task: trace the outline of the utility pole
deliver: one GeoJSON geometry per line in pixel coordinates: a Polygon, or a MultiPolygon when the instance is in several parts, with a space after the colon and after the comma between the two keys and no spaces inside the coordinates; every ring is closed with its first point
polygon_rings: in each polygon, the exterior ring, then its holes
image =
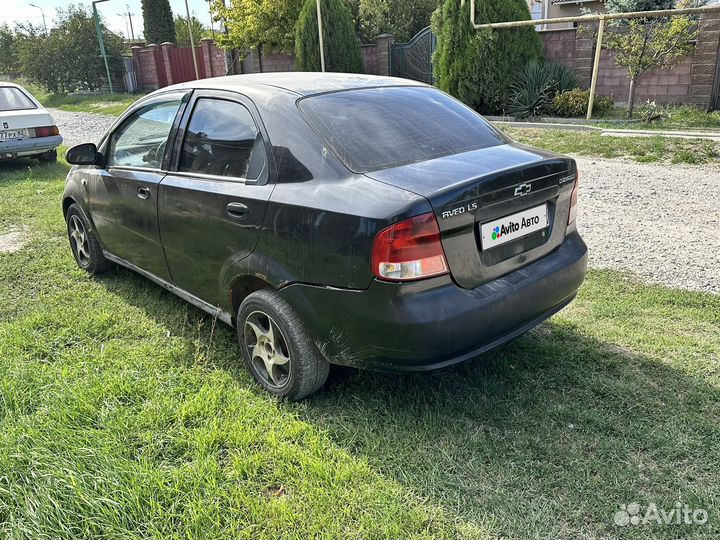
{"type": "Polygon", "coordinates": [[[125,13],[117,13],[117,15],[123,17],[126,27],[126,37],[129,42],[130,39],[130,33],[128,23],[127,14],[125,13]]]}
{"type": "Polygon", "coordinates": [[[29,5],[38,9],[40,9],[42,15],[44,30],[47,35],[48,29],[47,31],[46,19],[44,13],[44,11],[42,7],[35,4],[30,3],[29,5]]]}
{"type": "Polygon", "coordinates": [[[100,22],[96,4],[108,1],[109,0],[93,0],[92,5],[93,13],[98,40],[102,57],[103,57],[110,93],[114,93],[112,83],[106,51],[104,44],[100,22]]]}
{"type": "Polygon", "coordinates": [[[135,41],[134,32],[133,28],[132,17],[135,14],[130,12],[130,10],[129,5],[126,4],[127,13],[129,21],[131,36],[133,44],[135,41]]]}
{"type": "Polygon", "coordinates": [[[190,12],[188,4],[188,0],[185,0],[186,11],[187,17],[187,22],[190,39],[193,61],[196,78],[196,81],[200,79],[195,47],[193,34],[192,29],[192,21],[190,12]]]}
{"type": "Polygon", "coordinates": [[[212,0],[207,0],[208,4],[208,8],[210,17],[210,21],[211,33],[213,40],[215,39],[215,35],[214,24],[212,9],[212,0]]]}
{"type": "Polygon", "coordinates": [[[322,20],[320,0],[316,0],[316,6],[318,23],[319,43],[320,49],[321,71],[325,73],[325,63],[324,46],[323,35],[322,20]]]}

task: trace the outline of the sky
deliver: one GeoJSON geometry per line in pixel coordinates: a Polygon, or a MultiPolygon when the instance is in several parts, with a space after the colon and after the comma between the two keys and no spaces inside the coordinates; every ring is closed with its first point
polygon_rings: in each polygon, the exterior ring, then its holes
{"type": "MultiPolygon", "coordinates": [[[[41,10],[29,4],[34,4],[41,7],[44,12],[48,27],[52,27],[56,8],[66,6],[71,3],[82,4],[90,7],[90,0],[0,0],[0,25],[6,23],[13,27],[16,22],[30,22],[36,25],[43,25],[41,10]]],[[[127,14],[128,8],[132,16],[133,27],[136,39],[141,36],[143,26],[142,19],[141,0],[110,0],[97,4],[98,10],[111,30],[127,37],[128,32],[127,17],[120,14],[127,14]]],[[[210,25],[207,0],[188,0],[188,4],[192,14],[202,21],[206,26],[210,25]]],[[[185,15],[185,0],[169,0],[173,14],[185,15]]],[[[214,23],[216,29],[219,23],[214,23]]]]}

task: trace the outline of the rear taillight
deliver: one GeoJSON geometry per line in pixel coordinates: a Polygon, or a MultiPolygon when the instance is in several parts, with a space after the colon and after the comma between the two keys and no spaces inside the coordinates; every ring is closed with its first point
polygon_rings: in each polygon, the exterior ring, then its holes
{"type": "Polygon", "coordinates": [[[401,221],[380,231],[375,238],[372,253],[372,271],[380,279],[392,281],[404,281],[415,280],[448,273],[448,269],[441,242],[439,228],[434,214],[431,212],[401,221]]]}
{"type": "Polygon", "coordinates": [[[34,128],[34,133],[33,137],[37,138],[44,137],[54,136],[59,135],[59,131],[56,125],[52,125],[54,126],[50,126],[38,127],[34,128]]]}
{"type": "Polygon", "coordinates": [[[577,216],[578,204],[579,175],[579,172],[576,172],[576,177],[571,197],[570,207],[568,221],[568,225],[574,222],[577,216]]]}

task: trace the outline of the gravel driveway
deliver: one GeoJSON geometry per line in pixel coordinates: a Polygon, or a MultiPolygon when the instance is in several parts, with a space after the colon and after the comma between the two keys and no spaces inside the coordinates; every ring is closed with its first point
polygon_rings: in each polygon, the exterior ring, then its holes
{"type": "Polygon", "coordinates": [[[626,162],[614,159],[592,159],[576,157],[581,175],[579,229],[589,247],[590,265],[596,268],[608,268],[631,271],[648,281],[682,288],[720,293],[720,168],[715,166],[661,165],[626,162]]]}
{"type": "Polygon", "coordinates": [[[86,142],[93,142],[97,143],[102,135],[106,132],[115,120],[114,117],[92,113],[76,112],[70,112],[49,108],[48,110],[53,117],[64,139],[64,145],[71,147],[78,144],[86,142]]]}
{"type": "MultiPolygon", "coordinates": [[[[581,178],[579,228],[589,247],[591,267],[631,271],[646,281],[676,287],[720,293],[720,167],[700,166],[643,164],[615,159],[592,159],[577,157],[581,178]]],[[[68,147],[83,142],[96,142],[115,119],[104,115],[51,110],[68,147]]]]}

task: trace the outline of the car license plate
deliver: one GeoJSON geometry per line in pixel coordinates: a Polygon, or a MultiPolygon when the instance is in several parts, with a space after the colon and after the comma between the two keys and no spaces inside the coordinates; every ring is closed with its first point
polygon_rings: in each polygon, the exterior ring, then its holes
{"type": "Polygon", "coordinates": [[[0,140],[4,140],[22,138],[27,136],[27,130],[23,129],[18,129],[14,130],[0,131],[0,140]]]}
{"type": "Polygon", "coordinates": [[[543,204],[535,207],[482,224],[481,225],[481,246],[483,250],[499,246],[545,228],[548,226],[547,204],[543,204]]]}

